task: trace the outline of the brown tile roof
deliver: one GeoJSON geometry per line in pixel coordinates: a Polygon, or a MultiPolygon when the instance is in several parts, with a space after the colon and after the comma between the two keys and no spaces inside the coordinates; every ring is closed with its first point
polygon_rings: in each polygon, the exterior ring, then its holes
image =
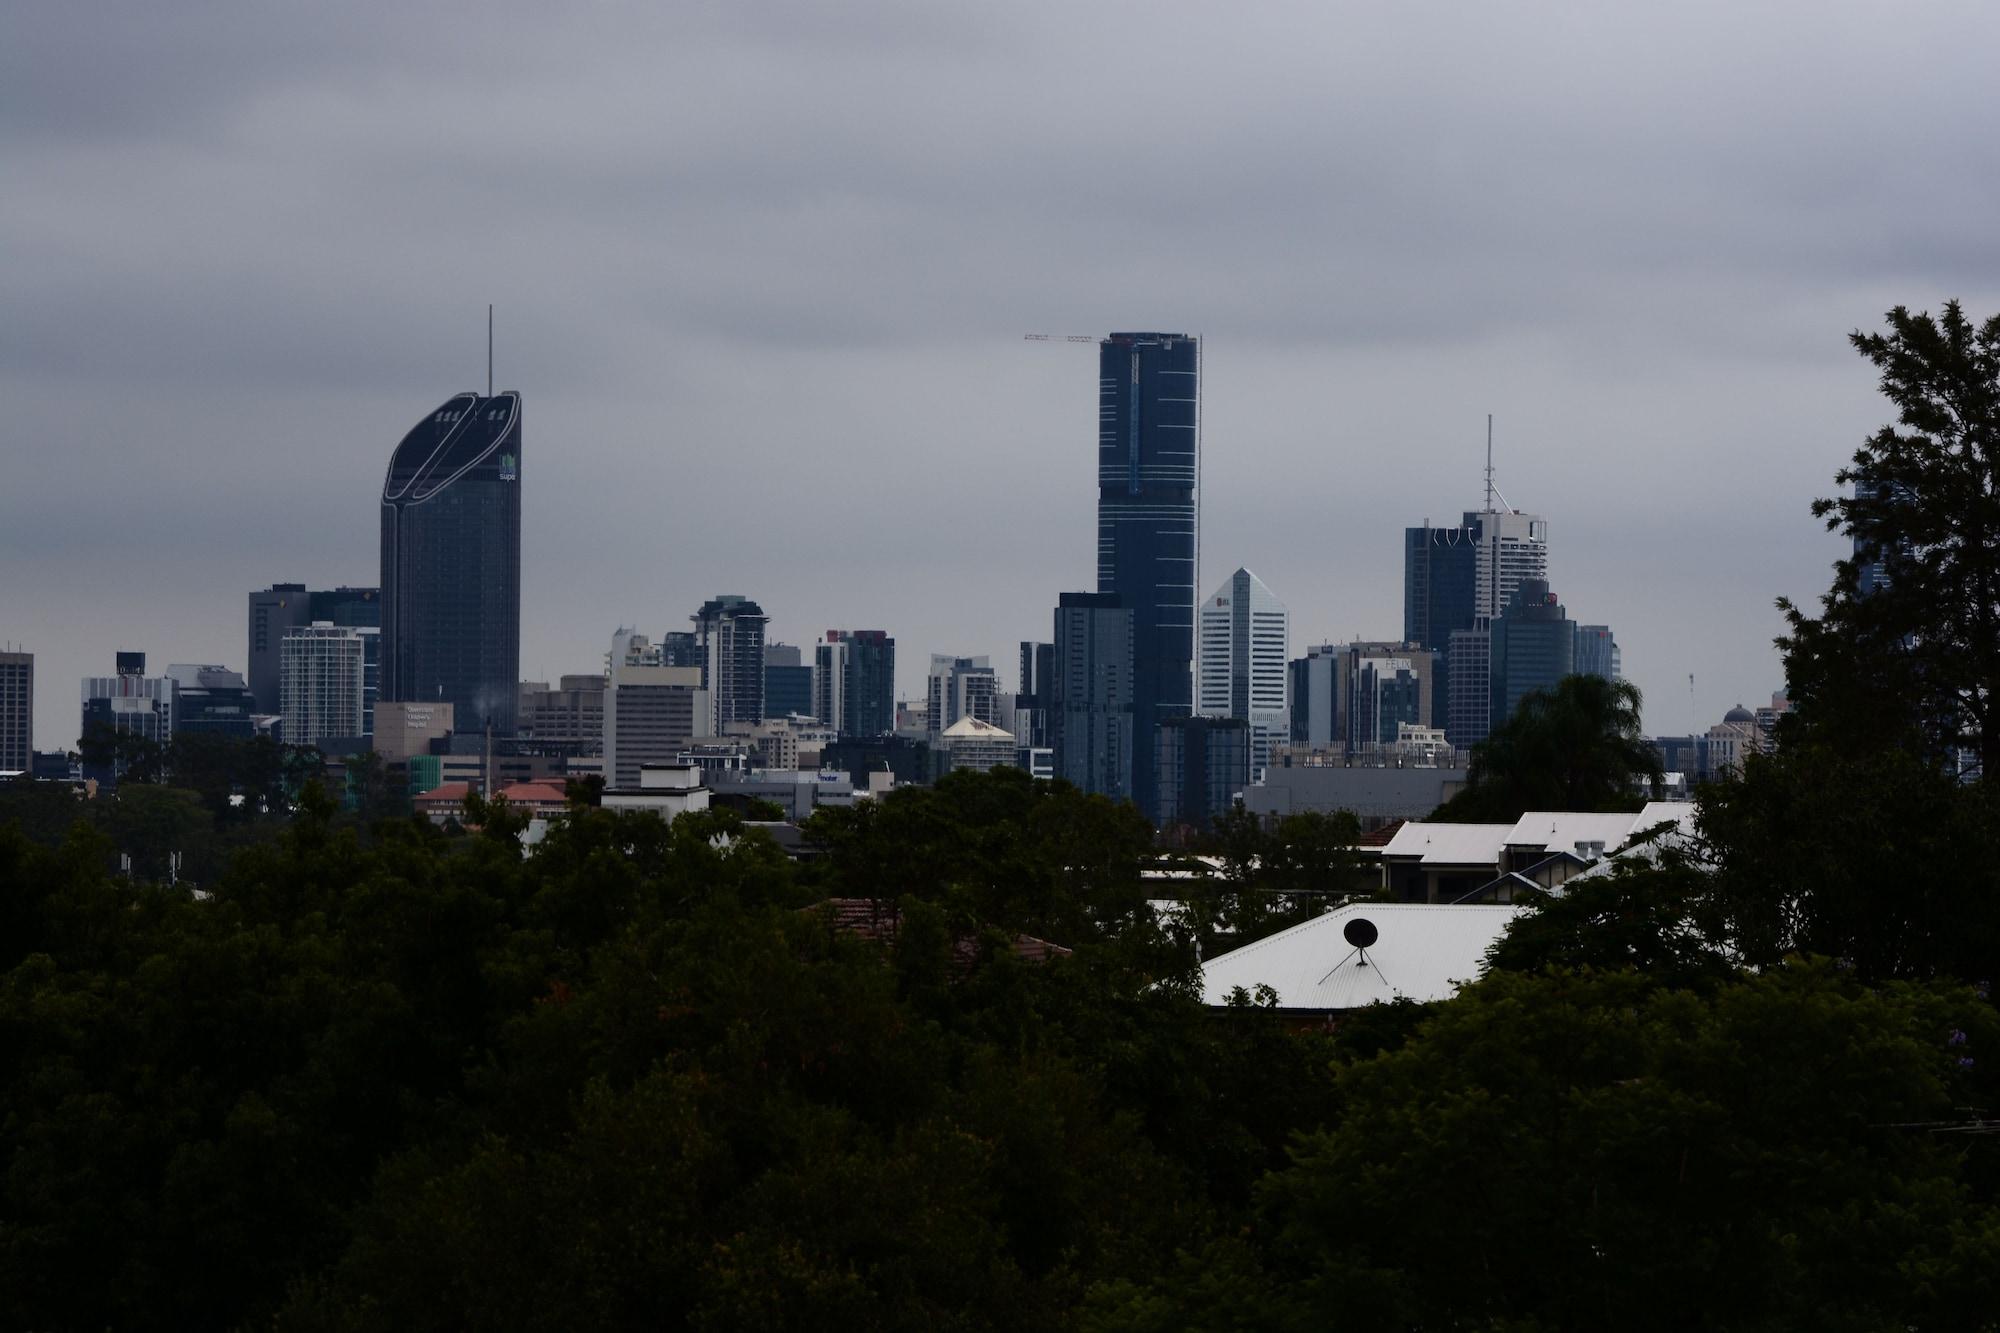
{"type": "MultiPolygon", "coordinates": [[[[900,909],[893,901],[865,898],[833,898],[802,910],[825,914],[831,929],[837,932],[857,935],[885,946],[893,946],[900,923],[900,909]]],[[[1012,940],[1012,950],[1016,956],[1027,962],[1044,963],[1053,958],[1071,955],[1072,949],[1034,937],[1017,933],[1012,940]]],[[[953,942],[954,961],[961,970],[970,970],[978,961],[981,950],[977,934],[960,933],[953,942]]]]}
{"type": "Polygon", "coordinates": [[[1388,823],[1378,829],[1362,834],[1357,841],[1357,846],[1368,847],[1383,847],[1393,840],[1396,833],[1407,821],[1398,819],[1388,823]]]}

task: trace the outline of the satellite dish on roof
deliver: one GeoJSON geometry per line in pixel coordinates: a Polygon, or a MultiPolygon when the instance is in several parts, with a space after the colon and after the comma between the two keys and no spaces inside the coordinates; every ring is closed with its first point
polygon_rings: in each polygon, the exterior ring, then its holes
{"type": "Polygon", "coordinates": [[[1375,944],[1379,937],[1378,929],[1371,920],[1357,917],[1347,922],[1343,928],[1343,936],[1348,943],[1356,948],[1365,949],[1375,944]]]}

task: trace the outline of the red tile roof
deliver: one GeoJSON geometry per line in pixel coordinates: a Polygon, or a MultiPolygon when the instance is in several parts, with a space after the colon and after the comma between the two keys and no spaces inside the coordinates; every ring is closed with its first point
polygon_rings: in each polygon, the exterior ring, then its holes
{"type": "Polygon", "coordinates": [[[1407,821],[1398,819],[1390,822],[1375,830],[1362,834],[1357,841],[1357,846],[1368,847],[1383,847],[1393,840],[1396,833],[1407,821]]]}
{"type": "MultiPolygon", "coordinates": [[[[893,901],[865,898],[833,898],[803,910],[825,914],[830,928],[836,932],[852,934],[892,947],[900,924],[900,909],[893,901]]],[[[1035,937],[1018,934],[1012,937],[1012,950],[1016,956],[1027,962],[1044,963],[1053,958],[1071,955],[1072,949],[1035,937]]],[[[978,961],[981,951],[978,935],[969,932],[956,935],[953,947],[955,965],[962,971],[970,970],[978,961]]]]}

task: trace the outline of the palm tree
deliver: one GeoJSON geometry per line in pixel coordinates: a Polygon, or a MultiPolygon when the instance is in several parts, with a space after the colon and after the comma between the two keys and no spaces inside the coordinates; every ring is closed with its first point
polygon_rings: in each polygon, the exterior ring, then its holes
{"type": "Polygon", "coordinates": [[[1473,750],[1467,788],[1438,810],[1434,818],[1471,821],[1513,820],[1528,810],[1608,811],[1637,808],[1642,798],[1633,781],[1643,777],[1656,786],[1663,773],[1659,756],[1640,728],[1641,692],[1632,682],[1591,675],[1570,675],[1550,690],[1533,692],[1473,750]]]}

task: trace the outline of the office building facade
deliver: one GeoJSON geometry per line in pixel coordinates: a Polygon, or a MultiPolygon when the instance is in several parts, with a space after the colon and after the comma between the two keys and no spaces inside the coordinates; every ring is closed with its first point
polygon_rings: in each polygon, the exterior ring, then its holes
{"type": "Polygon", "coordinates": [[[1054,645],[1048,642],[1022,641],[1019,646],[1019,687],[1014,698],[1015,732],[1018,745],[1024,749],[1043,750],[1051,746],[1049,717],[1054,675],[1054,645]]]}
{"type": "Polygon", "coordinates": [[[1412,645],[1380,642],[1350,644],[1341,656],[1340,687],[1343,746],[1347,756],[1376,756],[1396,746],[1404,728],[1430,728],[1433,724],[1435,654],[1412,645]]]}
{"type": "Polygon", "coordinates": [[[814,669],[811,663],[803,661],[801,649],[794,645],[767,642],[764,649],[764,713],[767,718],[781,719],[791,716],[814,717],[814,669]]]}
{"type": "Polygon", "coordinates": [[[244,740],[256,735],[255,702],[243,675],[220,665],[171,664],[165,674],[175,681],[175,713],[173,727],[175,735],[217,735],[244,740]]]}
{"type": "Polygon", "coordinates": [[[554,688],[539,686],[522,690],[517,721],[521,740],[537,753],[573,756],[593,755],[602,752],[607,676],[587,673],[562,676],[554,688]]]}
{"type": "Polygon", "coordinates": [[[129,737],[165,748],[172,742],[176,682],[170,677],[148,677],[145,673],[145,653],[121,651],[115,655],[116,675],[109,677],[90,677],[82,679],[80,732],[84,779],[114,783],[125,769],[125,763],[112,752],[120,739],[129,737]]]}
{"type": "Polygon", "coordinates": [[[1000,684],[987,656],[959,657],[933,653],[928,674],[928,697],[927,728],[931,744],[935,747],[944,732],[961,719],[970,717],[991,725],[998,725],[1000,684]]]}
{"type": "Polygon", "coordinates": [[[755,723],[765,718],[764,675],[765,634],[768,618],[757,603],[738,594],[722,594],[704,603],[691,617],[703,675],[701,685],[706,690],[711,712],[702,734],[719,735],[728,723],[755,723]]]}
{"type": "Polygon", "coordinates": [[[1483,625],[1477,628],[1455,631],[1449,637],[1447,655],[1447,711],[1445,727],[1449,744],[1456,749],[1469,749],[1487,737],[1491,723],[1491,630],[1483,625]]]}
{"type": "Polygon", "coordinates": [[[1133,750],[1139,730],[1134,718],[1134,615],[1116,594],[1064,593],[1055,612],[1049,722],[1055,775],[1086,791],[1119,800],[1133,799],[1133,750]]]}
{"type": "Polygon", "coordinates": [[[1490,726],[1497,726],[1512,715],[1522,700],[1532,692],[1553,690],[1558,682],[1575,671],[1576,626],[1544,579],[1526,579],[1517,587],[1513,603],[1491,626],[1490,673],[1490,726]]]}
{"type": "Polygon", "coordinates": [[[411,430],[392,454],[381,499],[381,657],[379,697],[394,701],[451,703],[460,732],[512,736],[517,727],[520,625],[520,542],[522,455],[521,398],[513,391],[486,398],[467,391],[450,399],[411,430]]]}
{"type": "MultiPolygon", "coordinates": [[[[281,645],[286,632],[320,621],[343,627],[380,628],[382,610],[380,588],[351,586],[314,590],[301,583],[280,583],[248,593],[247,684],[258,714],[280,713],[279,688],[281,645]]],[[[379,652],[366,665],[372,677],[379,675],[379,652]]],[[[376,695],[374,678],[367,683],[369,705],[376,695]]]]}
{"type": "Polygon", "coordinates": [[[319,622],[288,632],[281,644],[280,698],[284,741],[290,745],[321,746],[363,737],[365,636],[369,631],[319,622]]]}
{"type": "Polygon", "coordinates": [[[864,739],[890,735],[895,731],[895,640],[882,630],[829,630],[815,647],[813,715],[844,739],[864,739]]]}
{"type": "Polygon", "coordinates": [[[643,765],[677,763],[681,753],[696,736],[709,734],[713,710],[707,691],[702,688],[703,673],[700,667],[617,662],[611,667],[604,702],[603,770],[607,786],[619,789],[638,788],[643,765]]]}
{"type": "Polygon", "coordinates": [[[1198,341],[1181,333],[1113,333],[1100,342],[1098,469],[1098,593],[1120,597],[1132,624],[1131,795],[1147,817],[1157,820],[1159,811],[1155,733],[1164,718],[1191,715],[1194,707],[1194,644],[1199,548],[1200,355],[1198,341]]]}
{"type": "Polygon", "coordinates": [[[1157,731],[1158,769],[1161,776],[1161,828],[1183,827],[1195,831],[1207,830],[1216,816],[1228,812],[1251,781],[1254,727],[1244,719],[1219,715],[1167,719],[1157,731]]]}
{"type": "Polygon", "coordinates": [[[1579,625],[1576,629],[1575,670],[1577,674],[1596,675],[1608,681],[1622,680],[1622,653],[1610,628],[1602,625],[1579,625]]]}
{"type": "Polygon", "coordinates": [[[33,727],[34,687],[34,654],[20,651],[0,651],[0,772],[32,773],[34,765],[33,727]]]}
{"type": "Polygon", "coordinates": [[[1269,766],[1272,744],[1284,740],[1289,733],[1288,686],[1289,615],[1285,607],[1255,574],[1240,568],[1203,601],[1200,612],[1197,685],[1199,714],[1211,717],[1233,717],[1249,725],[1252,775],[1260,774],[1269,766]]]}
{"type": "MultiPolygon", "coordinates": [[[[1433,714],[1447,718],[1447,731],[1460,727],[1451,743],[1464,747],[1485,736],[1488,705],[1477,684],[1490,670],[1483,658],[1467,661],[1462,683],[1451,677],[1461,658],[1451,648],[1454,634],[1484,631],[1509,603],[1523,579],[1548,577],[1548,524],[1539,515],[1492,508],[1465,512],[1459,525],[1450,529],[1426,525],[1405,529],[1404,640],[1436,654],[1433,682],[1433,714]]],[[[1466,643],[1468,651],[1484,648],[1484,639],[1466,643]]]]}

